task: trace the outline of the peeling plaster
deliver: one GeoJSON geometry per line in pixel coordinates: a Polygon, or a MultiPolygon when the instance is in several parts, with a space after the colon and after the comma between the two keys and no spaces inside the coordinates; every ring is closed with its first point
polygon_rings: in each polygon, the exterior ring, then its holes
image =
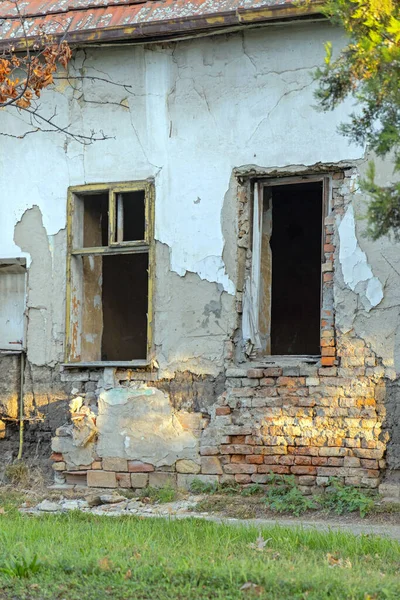
{"type": "Polygon", "coordinates": [[[341,265],[344,282],[353,291],[358,294],[365,309],[368,312],[382,301],[383,297],[383,288],[379,279],[374,276],[366,255],[359,245],[357,241],[353,206],[349,206],[339,226],[338,230],[340,242],[339,255],[339,261],[341,265]]]}

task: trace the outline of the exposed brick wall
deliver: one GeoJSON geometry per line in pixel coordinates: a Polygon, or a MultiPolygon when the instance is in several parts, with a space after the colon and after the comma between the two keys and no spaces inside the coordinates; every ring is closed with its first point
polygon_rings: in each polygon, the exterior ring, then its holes
{"type": "Polygon", "coordinates": [[[352,377],[352,368],[321,367],[304,363],[296,367],[274,367],[242,369],[233,367],[227,370],[227,390],[220,398],[213,418],[202,439],[201,455],[219,455],[224,475],[242,484],[266,482],[268,473],[297,475],[300,486],[325,485],[332,476],[341,478],[345,483],[374,488],[378,486],[380,471],[386,466],[383,458],[385,447],[381,432],[384,409],[383,403],[384,389],[380,381],[381,368],[374,366],[375,356],[356,338],[347,338],[340,346],[340,357],[345,364],[356,360],[359,374],[352,377]]]}

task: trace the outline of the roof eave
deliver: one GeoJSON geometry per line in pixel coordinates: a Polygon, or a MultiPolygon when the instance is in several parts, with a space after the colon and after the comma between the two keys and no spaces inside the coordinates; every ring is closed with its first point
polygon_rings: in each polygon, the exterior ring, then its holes
{"type": "MultiPolygon", "coordinates": [[[[122,26],[80,30],[67,32],[63,37],[72,45],[106,44],[111,42],[132,41],[143,42],[150,39],[163,40],[202,33],[211,34],[228,28],[253,25],[271,22],[279,22],[323,16],[321,9],[324,0],[314,0],[313,4],[307,3],[302,6],[297,3],[261,8],[240,8],[234,11],[221,12],[204,15],[196,15],[166,20],[150,21],[122,26]]],[[[12,40],[15,49],[22,49],[25,45],[25,40],[12,40]]],[[[0,41],[0,48],[5,44],[0,41]]],[[[6,40],[9,46],[11,40],[6,40]]]]}

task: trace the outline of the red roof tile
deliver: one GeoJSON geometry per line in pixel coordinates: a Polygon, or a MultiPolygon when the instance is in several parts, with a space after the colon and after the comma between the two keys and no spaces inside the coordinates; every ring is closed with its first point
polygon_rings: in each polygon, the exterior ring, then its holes
{"type": "MultiPolygon", "coordinates": [[[[41,26],[45,31],[57,35],[65,34],[71,43],[105,41],[128,39],[161,38],[175,37],[189,32],[213,30],[236,25],[289,18],[298,18],[317,13],[321,0],[313,0],[304,9],[292,0],[19,0],[18,6],[25,21],[25,28],[29,37],[36,37],[41,26]]],[[[23,32],[14,1],[3,0],[0,5],[0,45],[23,39],[23,32]]]]}

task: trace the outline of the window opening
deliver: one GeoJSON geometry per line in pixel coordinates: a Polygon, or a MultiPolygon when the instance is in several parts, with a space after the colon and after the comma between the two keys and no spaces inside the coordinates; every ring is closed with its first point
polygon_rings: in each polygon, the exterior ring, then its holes
{"type": "Polygon", "coordinates": [[[253,224],[253,262],[245,293],[244,334],[249,333],[246,337],[252,342],[257,355],[320,355],[320,331],[322,276],[321,267],[322,250],[324,181],[310,178],[306,180],[260,182],[255,185],[253,224]]]}
{"type": "Polygon", "coordinates": [[[68,219],[69,239],[68,278],[69,285],[67,315],[67,362],[89,363],[106,362],[120,363],[147,362],[151,343],[151,269],[153,248],[151,208],[153,187],[147,182],[135,182],[131,184],[110,184],[107,189],[101,185],[79,187],[70,189],[68,219]]]}

